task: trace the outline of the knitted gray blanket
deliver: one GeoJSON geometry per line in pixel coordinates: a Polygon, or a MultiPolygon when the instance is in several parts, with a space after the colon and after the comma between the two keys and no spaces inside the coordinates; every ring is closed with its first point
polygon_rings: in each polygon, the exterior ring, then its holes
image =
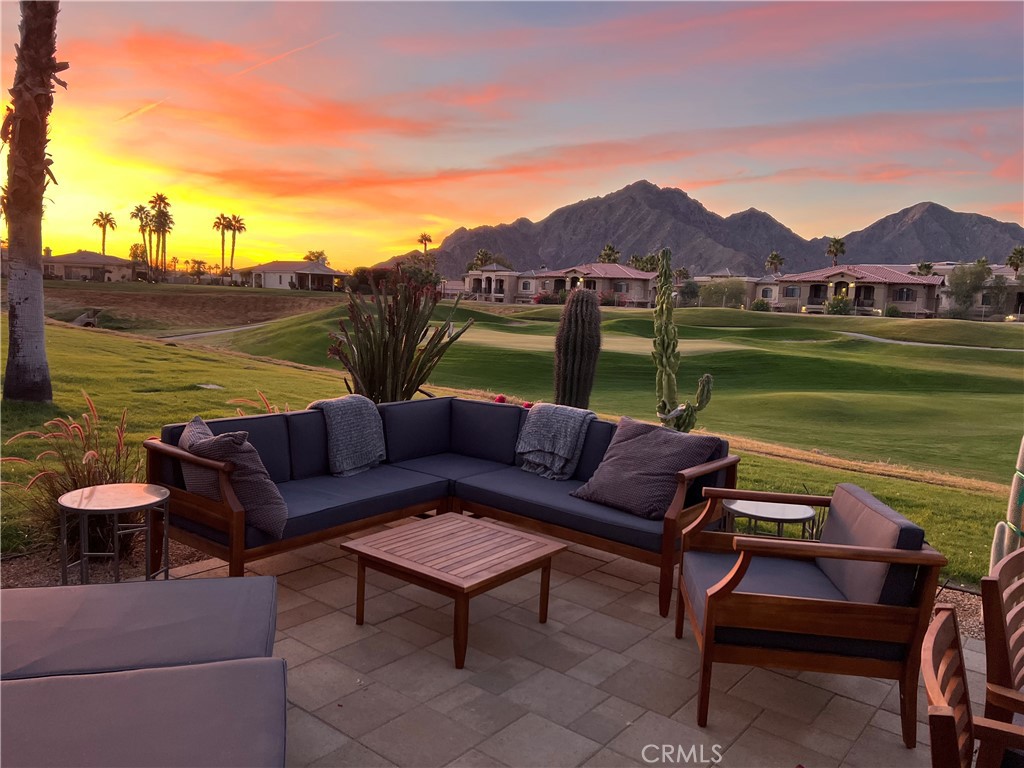
{"type": "Polygon", "coordinates": [[[523,458],[522,469],[549,479],[564,480],[571,477],[578,463],[590,421],[597,418],[592,411],[565,406],[542,403],[535,405],[530,409],[516,445],[516,453],[523,458]]]}
{"type": "Polygon", "coordinates": [[[360,395],[349,395],[344,397],[311,402],[307,408],[323,411],[327,430],[329,469],[333,475],[348,476],[370,469],[386,458],[384,435],[381,417],[375,404],[367,398],[360,395]]]}

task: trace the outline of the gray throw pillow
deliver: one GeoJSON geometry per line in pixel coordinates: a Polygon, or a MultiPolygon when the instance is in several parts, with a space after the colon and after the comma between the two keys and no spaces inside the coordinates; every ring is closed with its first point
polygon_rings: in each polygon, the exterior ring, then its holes
{"type": "Polygon", "coordinates": [[[640,422],[624,417],[620,421],[603,459],[590,480],[571,494],[575,497],[612,507],[648,519],[663,519],[677,489],[676,472],[707,462],[718,448],[720,441],[718,437],[680,433],[665,427],[640,422]]]}
{"type": "MultiPolygon", "coordinates": [[[[214,470],[193,465],[186,462],[180,462],[186,490],[216,501],[221,501],[219,486],[218,473],[214,470]]],[[[195,416],[185,427],[178,441],[178,447],[191,453],[193,444],[215,437],[201,417],[195,416]]]]}
{"type": "MultiPolygon", "coordinates": [[[[246,523],[279,539],[283,536],[284,528],[288,518],[288,508],[276,485],[272,481],[256,449],[247,439],[248,432],[231,432],[205,438],[198,437],[203,431],[197,426],[190,434],[188,450],[194,455],[218,461],[231,462],[235,465],[230,477],[232,489],[246,512],[246,523]]],[[[197,475],[193,471],[193,480],[190,486],[188,475],[185,476],[187,490],[214,500],[221,500],[216,471],[194,468],[202,471],[197,475]]],[[[187,426],[192,426],[198,420],[208,432],[209,428],[197,417],[187,426]]],[[[180,439],[178,447],[185,447],[180,439]]]]}

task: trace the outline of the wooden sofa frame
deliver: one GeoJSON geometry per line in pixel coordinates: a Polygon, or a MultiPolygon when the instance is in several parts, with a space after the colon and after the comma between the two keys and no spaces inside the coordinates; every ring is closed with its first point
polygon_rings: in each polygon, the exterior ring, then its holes
{"type": "Polygon", "coordinates": [[[890,679],[899,681],[903,743],[910,749],[916,746],[916,713],[922,642],[929,622],[941,568],[948,563],[944,556],[926,544],[918,551],[855,546],[707,531],[707,527],[722,516],[721,500],[729,499],[821,506],[832,504],[829,496],[709,488],[703,489],[707,502],[703,511],[682,533],[682,561],[689,550],[739,554],[729,574],[709,589],[705,599],[704,626],[700,627],[680,571],[675,634],[682,637],[686,611],[701,655],[697,717],[699,727],[707,726],[712,665],[716,662],[890,679]],[[923,570],[916,582],[910,607],[735,592],[755,556],[794,559],[838,558],[847,560],[916,565],[923,570]],[[905,644],[909,652],[902,662],[817,652],[724,644],[715,641],[716,626],[905,644]]]}
{"type": "MultiPolygon", "coordinates": [[[[221,501],[214,501],[169,485],[169,513],[203,525],[225,534],[229,544],[225,545],[172,525],[168,533],[172,538],[195,549],[228,562],[230,576],[243,576],[246,563],[389,522],[436,510],[438,514],[451,511],[466,512],[491,518],[659,567],[659,609],[663,617],[668,615],[671,602],[674,570],[679,561],[680,532],[704,508],[702,503],[685,508],[685,498],[692,483],[698,478],[725,470],[727,487],[735,488],[739,456],[731,455],[678,472],[676,493],[665,516],[661,552],[653,552],[512,513],[504,510],[448,496],[379,514],[368,518],[252,548],[245,548],[245,510],[234,493],[229,480],[234,464],[199,457],[154,437],[144,441],[149,482],[161,483],[160,458],[174,459],[218,472],[221,501]]],[[[163,533],[162,522],[153,515],[152,555],[160,562],[163,533]]]]}

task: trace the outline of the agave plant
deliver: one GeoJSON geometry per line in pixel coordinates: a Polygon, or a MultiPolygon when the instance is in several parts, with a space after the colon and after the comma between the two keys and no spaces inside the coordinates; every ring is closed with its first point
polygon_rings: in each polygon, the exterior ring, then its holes
{"type": "MultiPolygon", "coordinates": [[[[32,476],[25,485],[5,481],[1,485],[19,487],[24,493],[20,494],[30,520],[55,542],[59,533],[58,499],[63,494],[77,489],[100,484],[137,482],[141,477],[143,463],[139,445],[126,443],[127,409],[122,410],[120,420],[114,425],[112,437],[108,435],[93,400],[83,391],[88,410],[79,420],[69,417],[52,419],[44,424],[46,431],[28,430],[15,435],[7,440],[5,445],[28,440],[38,440],[44,449],[32,460],[8,455],[0,459],[4,464],[22,464],[31,467],[32,476]]],[[[105,516],[91,516],[89,520],[89,551],[112,551],[112,541],[117,537],[122,557],[130,554],[135,537],[114,535],[113,518],[105,516]]],[[[71,524],[68,529],[70,551],[78,551],[78,526],[71,524]]]]}
{"type": "Polygon", "coordinates": [[[331,333],[332,342],[328,349],[328,357],[341,361],[353,383],[345,382],[348,392],[363,395],[376,403],[409,400],[420,390],[448,349],[473,324],[471,318],[459,330],[454,330],[453,319],[459,300],[439,325],[431,326],[431,320],[440,296],[434,287],[418,285],[396,270],[395,278],[387,284],[386,292],[380,285],[372,284],[370,297],[349,292],[347,308],[348,322],[339,321],[340,333],[331,333]]]}

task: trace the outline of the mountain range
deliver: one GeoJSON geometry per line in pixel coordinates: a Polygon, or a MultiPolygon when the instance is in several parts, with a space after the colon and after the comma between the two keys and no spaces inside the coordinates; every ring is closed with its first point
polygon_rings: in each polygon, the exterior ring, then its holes
{"type": "MultiPolygon", "coordinates": [[[[620,251],[622,264],[633,254],[646,254],[666,246],[672,250],[674,267],[686,266],[693,275],[724,269],[751,276],[763,275],[765,258],[774,249],[785,258],[784,272],[798,272],[827,266],[828,237],[805,240],[768,214],[753,208],[722,218],[682,191],[641,180],[610,194],[561,207],[537,223],[523,217],[511,223],[456,229],[435,249],[441,274],[458,279],[480,248],[505,257],[518,269],[561,268],[594,261],[607,242],[620,251]]],[[[864,229],[843,235],[846,247],[843,263],[900,263],[970,261],[983,257],[1001,264],[1015,246],[1024,244],[1024,227],[977,214],[956,212],[933,202],[923,202],[883,218],[864,229]]]]}

